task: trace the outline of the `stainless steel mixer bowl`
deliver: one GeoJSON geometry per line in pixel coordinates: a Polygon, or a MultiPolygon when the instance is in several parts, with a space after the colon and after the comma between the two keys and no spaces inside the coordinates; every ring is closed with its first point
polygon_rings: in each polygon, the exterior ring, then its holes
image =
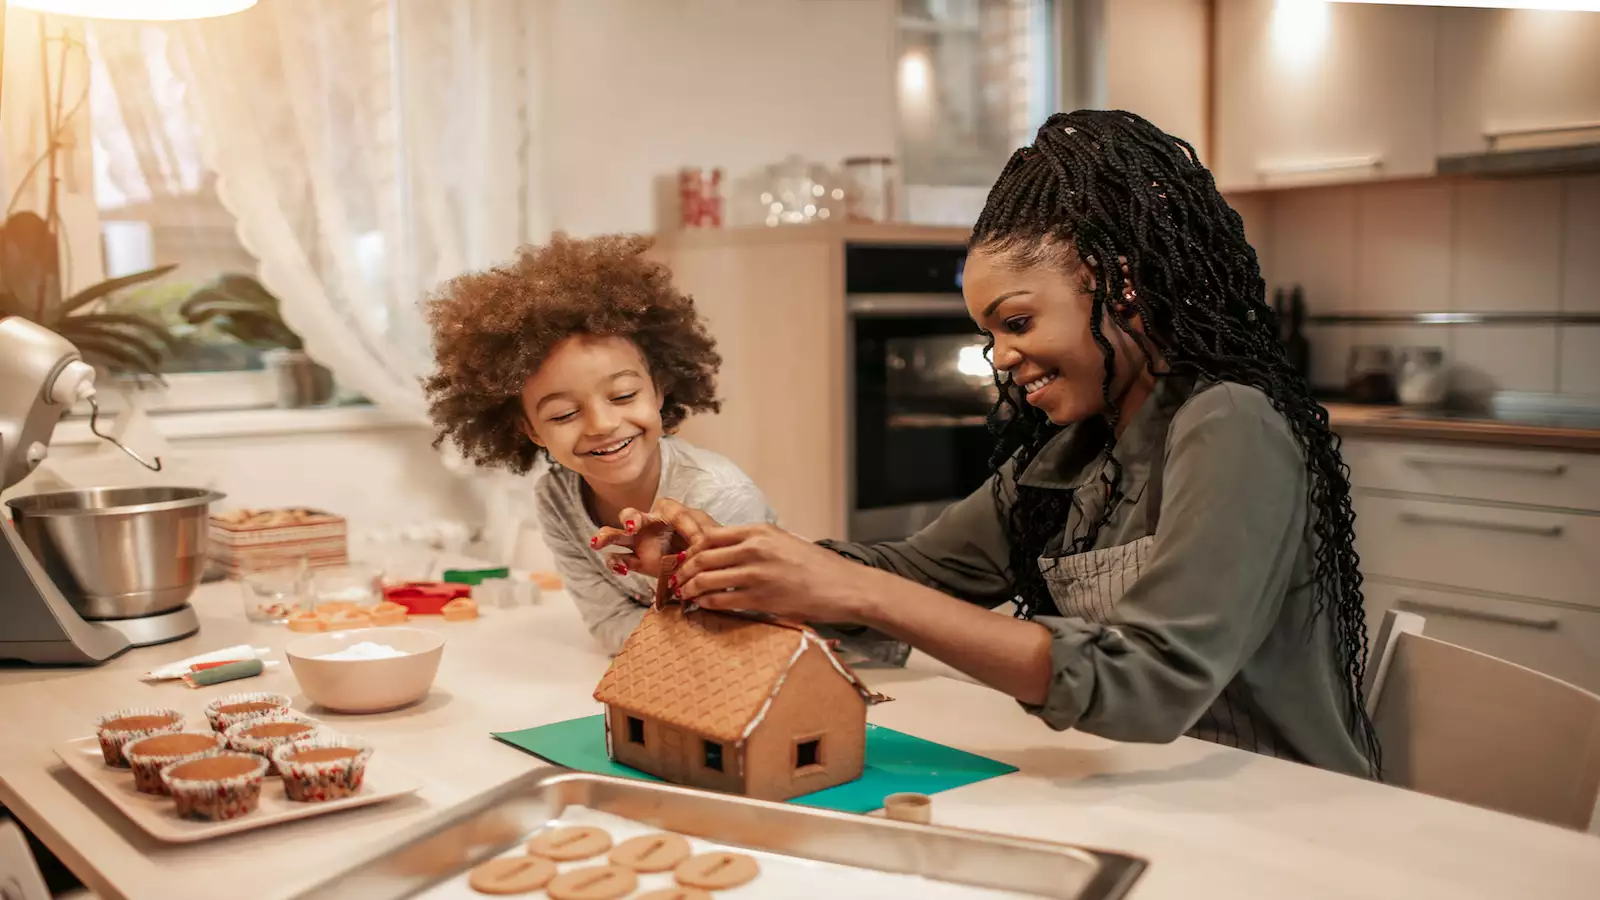
{"type": "Polygon", "coordinates": [[[125,487],[48,492],[14,498],[7,502],[19,534],[62,593],[83,617],[91,619],[121,619],[153,615],[179,608],[189,599],[205,571],[210,505],[225,495],[206,489],[178,487],[125,487]]]}

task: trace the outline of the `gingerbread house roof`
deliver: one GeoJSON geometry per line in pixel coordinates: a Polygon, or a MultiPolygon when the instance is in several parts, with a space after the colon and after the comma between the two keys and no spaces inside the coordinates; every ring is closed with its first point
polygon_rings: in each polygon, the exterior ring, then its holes
{"type": "Polygon", "coordinates": [[[685,611],[682,606],[666,606],[649,610],[626,642],[595,690],[595,700],[725,743],[738,743],[748,737],[783,684],[785,675],[809,645],[818,648],[869,703],[885,699],[869,690],[811,628],[704,610],[685,611]]]}

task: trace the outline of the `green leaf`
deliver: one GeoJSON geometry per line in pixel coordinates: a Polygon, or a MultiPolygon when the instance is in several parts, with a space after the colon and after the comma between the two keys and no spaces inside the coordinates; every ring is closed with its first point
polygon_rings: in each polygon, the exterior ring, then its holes
{"type": "Polygon", "coordinates": [[[0,280],[4,291],[23,301],[29,319],[48,318],[60,299],[59,243],[57,236],[43,218],[29,210],[11,215],[0,227],[0,280]],[[41,301],[45,310],[44,316],[38,315],[41,301]]]}
{"type": "Polygon", "coordinates": [[[104,369],[120,368],[122,370],[151,376],[163,384],[158,367],[130,352],[120,344],[85,334],[71,340],[87,361],[104,369]]]}
{"type": "Polygon", "coordinates": [[[213,318],[220,315],[246,314],[272,318],[279,318],[275,308],[240,299],[212,290],[201,295],[193,296],[180,307],[180,312],[186,320],[195,323],[213,318]]]}
{"type": "Polygon", "coordinates": [[[163,276],[177,268],[176,264],[169,264],[151,269],[122,276],[104,281],[78,292],[61,304],[59,308],[58,317],[67,316],[79,309],[110,295],[126,287],[154,280],[163,276]]]}
{"type": "Polygon", "coordinates": [[[75,344],[80,338],[91,338],[102,343],[115,344],[125,352],[143,359],[152,367],[158,367],[163,357],[162,347],[134,332],[121,329],[113,325],[84,321],[82,317],[73,317],[57,327],[57,333],[75,344]]]}
{"type": "Polygon", "coordinates": [[[176,352],[179,346],[179,341],[166,327],[146,316],[134,314],[108,313],[90,313],[70,317],[64,321],[87,322],[124,327],[148,335],[153,341],[163,346],[167,352],[176,352]]]}

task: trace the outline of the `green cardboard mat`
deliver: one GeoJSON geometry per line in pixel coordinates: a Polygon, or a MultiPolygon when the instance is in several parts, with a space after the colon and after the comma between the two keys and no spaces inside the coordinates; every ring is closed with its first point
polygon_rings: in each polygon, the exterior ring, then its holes
{"type": "MultiPolygon", "coordinates": [[[[852,813],[866,813],[882,808],[884,798],[899,791],[932,794],[1017,771],[1016,767],[889,729],[867,724],[865,769],[860,779],[787,801],[801,805],[852,813]]],[[[603,716],[595,715],[512,732],[492,734],[496,739],[555,764],[590,773],[652,781],[660,779],[611,760],[606,751],[603,716]]]]}

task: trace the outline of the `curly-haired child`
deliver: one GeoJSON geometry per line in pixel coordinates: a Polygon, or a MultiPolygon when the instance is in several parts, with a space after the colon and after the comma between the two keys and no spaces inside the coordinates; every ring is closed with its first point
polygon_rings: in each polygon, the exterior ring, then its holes
{"type": "Polygon", "coordinates": [[[729,525],[776,521],[762,493],[738,467],[724,457],[669,436],[691,412],[718,411],[714,380],[721,359],[690,298],[674,288],[668,268],[647,258],[648,238],[618,235],[577,240],[558,233],[548,245],[522,248],[515,262],[448,280],[427,302],[427,316],[433,332],[437,370],[424,381],[436,430],[435,447],[449,439],[475,464],[526,473],[542,455],[553,464],[535,487],[539,522],[557,567],[589,630],[608,653],[616,654],[654,597],[655,580],[596,550],[591,536],[605,526],[631,531],[639,524],[620,521],[624,509],[649,509],[662,497],[707,510],[729,525]]]}

